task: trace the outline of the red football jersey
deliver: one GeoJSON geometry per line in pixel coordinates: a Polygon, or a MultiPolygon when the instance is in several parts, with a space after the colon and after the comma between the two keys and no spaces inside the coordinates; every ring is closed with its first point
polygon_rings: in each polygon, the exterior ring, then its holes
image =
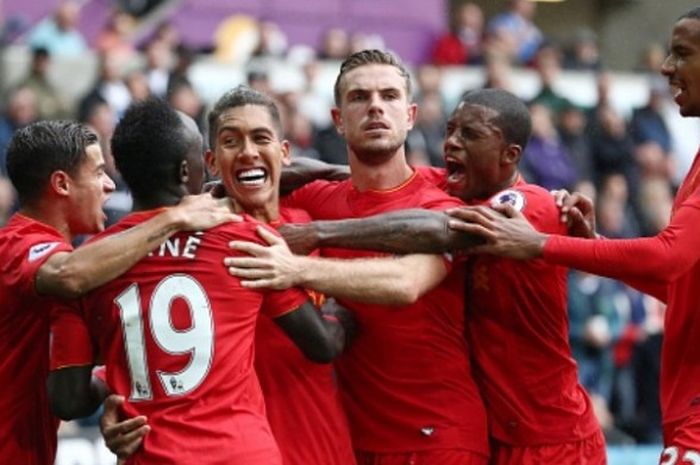
{"type": "MultiPolygon", "coordinates": [[[[255,366],[263,393],[269,422],[278,445],[285,465],[307,465],[312,464],[335,465],[354,465],[355,461],[346,417],[342,409],[332,364],[321,364],[310,361],[276,323],[269,317],[260,315],[256,331],[256,353],[255,366]]],[[[303,210],[282,208],[280,212],[281,221],[271,225],[275,227],[283,223],[305,223],[310,221],[309,215],[303,210]]]]}
{"type": "Polygon", "coordinates": [[[49,410],[46,386],[49,362],[49,315],[54,299],[38,296],[34,284],[37,271],[52,254],[61,251],[71,251],[71,247],[56,229],[16,213],[0,231],[0,299],[2,306],[0,313],[0,349],[3,356],[0,362],[0,409],[3,413],[3,419],[0,423],[0,456],[3,463],[30,465],[52,465],[54,461],[58,421],[49,410]]]}
{"type": "MultiPolygon", "coordinates": [[[[502,442],[522,446],[575,442],[591,436],[599,430],[590,399],[578,380],[577,365],[571,354],[567,308],[567,268],[549,264],[542,259],[519,261],[488,255],[477,255],[470,261],[467,294],[467,327],[475,363],[475,377],[486,402],[492,436],[502,442]]],[[[486,204],[509,203],[522,212],[537,230],[553,234],[567,234],[566,225],[559,221],[559,210],[548,190],[519,180],[511,187],[493,196],[486,204]]]]}
{"type": "Polygon", "coordinates": [[[700,411],[700,321],[697,310],[697,304],[700,299],[700,237],[696,229],[700,223],[700,156],[699,152],[674,201],[673,213],[670,224],[656,237],[624,240],[589,240],[552,236],[545,245],[544,257],[548,260],[593,273],[629,281],[634,285],[644,284],[650,288],[666,286],[667,307],[665,318],[661,365],[661,406],[664,424],[675,422],[700,411]]]}
{"type": "MultiPolygon", "coordinates": [[[[466,343],[464,338],[463,275],[458,268],[443,282],[412,305],[402,307],[373,305],[347,301],[341,302],[354,311],[359,330],[355,339],[336,364],[340,381],[341,394],[348,417],[355,450],[378,452],[398,452],[434,449],[457,449],[470,450],[487,455],[488,447],[485,411],[472,376],[466,343]]],[[[426,181],[420,173],[415,172],[405,183],[389,191],[357,191],[350,181],[336,182],[316,181],[294,192],[285,202],[308,211],[314,219],[336,219],[362,217],[389,211],[408,208],[444,209],[461,205],[460,201],[449,196],[426,181]]],[[[326,256],[344,258],[380,256],[375,252],[328,249],[322,252],[326,256]]]]}
{"type": "MultiPolygon", "coordinates": [[[[261,308],[270,317],[277,317],[297,308],[306,300],[306,293],[297,289],[263,292],[241,288],[238,279],[231,277],[223,265],[223,258],[234,254],[227,244],[234,239],[262,242],[256,232],[257,222],[247,216],[243,223],[230,223],[204,232],[176,234],[122,276],[92,292],[81,301],[84,316],[106,365],[108,383],[112,391],[126,397],[125,416],[147,415],[152,429],[145,439],[142,448],[129,459],[130,464],[162,463],[233,464],[269,464],[282,463],[266,418],[259,385],[253,368],[255,324],[261,308]]],[[[157,211],[131,214],[98,237],[117,233],[151,218],[157,211]]],[[[73,364],[80,360],[54,360],[53,366],[73,364]]],[[[65,333],[54,338],[55,344],[66,340],[65,333]]],[[[56,348],[54,357],[70,352],[56,348]]]]}

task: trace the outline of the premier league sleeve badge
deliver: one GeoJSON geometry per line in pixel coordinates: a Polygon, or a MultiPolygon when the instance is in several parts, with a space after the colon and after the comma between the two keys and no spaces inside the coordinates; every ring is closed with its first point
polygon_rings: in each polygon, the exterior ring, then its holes
{"type": "Polygon", "coordinates": [[[520,212],[524,209],[526,202],[525,196],[521,192],[512,189],[508,189],[500,192],[491,198],[490,205],[493,207],[506,204],[510,205],[516,210],[520,212]]]}

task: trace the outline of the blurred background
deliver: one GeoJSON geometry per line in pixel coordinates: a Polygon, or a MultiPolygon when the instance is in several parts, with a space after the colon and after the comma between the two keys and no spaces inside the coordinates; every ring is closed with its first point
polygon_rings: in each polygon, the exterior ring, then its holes
{"type": "MultiPolygon", "coordinates": [[[[533,135],[520,165],[527,179],[548,188],[577,189],[596,199],[599,232],[612,238],[655,234],[667,224],[674,193],[694,157],[700,138],[699,119],[682,119],[668,93],[667,82],[659,74],[674,19],[697,4],[689,0],[474,0],[91,0],[0,0],[0,226],[16,208],[15,195],[5,173],[5,148],[15,130],[38,119],[71,118],[88,123],[99,133],[110,171],[119,187],[106,206],[112,222],[131,209],[131,198],[111,160],[108,143],[115,125],[128,104],[153,94],[168,99],[173,106],[195,118],[204,133],[206,110],[224,91],[244,83],[275,96],[283,115],[285,135],[292,144],[294,157],[310,157],[336,163],[346,163],[344,143],[331,124],[332,89],[341,61],[349,54],[367,47],[395,51],[412,69],[419,119],[407,142],[410,163],[441,166],[445,120],[462,93],[473,88],[496,87],[512,91],[529,104],[533,119],[533,135]]],[[[573,271],[569,277],[570,338],[582,382],[592,395],[607,440],[611,465],[657,464],[661,440],[658,395],[659,348],[663,334],[664,305],[617,282],[573,271]]],[[[93,418],[62,426],[57,465],[112,464],[115,459],[102,446],[93,418]]]]}

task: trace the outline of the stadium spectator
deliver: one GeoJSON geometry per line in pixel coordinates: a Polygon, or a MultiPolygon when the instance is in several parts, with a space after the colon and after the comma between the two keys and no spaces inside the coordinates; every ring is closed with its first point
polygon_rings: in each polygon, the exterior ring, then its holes
{"type": "Polygon", "coordinates": [[[95,43],[94,47],[98,54],[111,52],[117,55],[124,61],[130,60],[134,58],[136,51],[131,38],[135,28],[135,18],[125,11],[115,10],[108,19],[107,23],[97,37],[95,43]]]}
{"type": "Polygon", "coordinates": [[[533,21],[536,10],[536,3],[532,0],[509,0],[509,6],[508,11],[498,14],[488,22],[487,33],[493,37],[488,40],[496,40],[506,51],[515,64],[528,65],[534,57],[543,40],[543,35],[533,21]]]}
{"type": "Polygon", "coordinates": [[[253,57],[282,57],[286,54],[288,46],[288,41],[286,36],[277,23],[267,20],[262,20],[258,22],[258,43],[253,53],[253,57]]]}
{"type": "Polygon", "coordinates": [[[600,54],[598,46],[596,34],[592,31],[586,28],[582,28],[574,33],[572,42],[563,59],[563,68],[571,70],[586,71],[599,71],[601,68],[600,54]]]}
{"type": "Polygon", "coordinates": [[[76,57],[87,51],[87,45],[82,35],[76,28],[79,19],[80,9],[80,4],[74,0],[64,0],[59,5],[53,15],[44,19],[31,30],[27,42],[31,48],[44,48],[53,56],[67,56],[76,57]]]}
{"type": "Polygon", "coordinates": [[[552,43],[544,43],[537,52],[534,58],[534,66],[540,80],[540,90],[531,102],[541,104],[549,108],[553,118],[557,118],[560,112],[571,105],[568,99],[562,96],[557,90],[557,85],[561,70],[561,52],[559,48],[552,43]]]}
{"type": "Polygon", "coordinates": [[[324,33],[320,50],[318,55],[320,59],[327,60],[343,60],[347,58],[350,52],[350,38],[348,32],[341,28],[331,28],[324,33]]]}
{"type": "Polygon", "coordinates": [[[146,68],[144,71],[147,78],[150,91],[152,95],[162,98],[167,94],[170,71],[172,63],[172,52],[166,43],[158,40],[153,40],[146,45],[146,68]]]}
{"type": "Polygon", "coordinates": [[[444,159],[442,155],[442,149],[446,119],[444,109],[443,100],[440,94],[432,92],[422,94],[417,100],[420,110],[418,114],[414,128],[409,133],[407,139],[407,160],[412,165],[444,166],[444,159]]]}
{"type": "Polygon", "coordinates": [[[589,136],[586,130],[587,121],[584,111],[572,104],[562,109],[559,115],[557,128],[560,138],[570,155],[575,167],[575,171],[580,181],[592,181],[593,177],[593,169],[589,136]]]}
{"type": "Polygon", "coordinates": [[[37,120],[38,116],[38,109],[36,100],[36,96],[30,88],[24,87],[20,87],[12,90],[8,96],[8,104],[4,114],[0,115],[0,175],[7,176],[7,169],[6,165],[7,149],[14,134],[18,130],[37,120]]]}
{"type": "Polygon", "coordinates": [[[521,174],[530,182],[546,189],[571,189],[578,179],[574,163],[565,145],[561,140],[559,135],[554,126],[550,109],[542,103],[530,104],[530,111],[532,123],[532,135],[523,152],[520,167],[521,174]]]}
{"type": "Polygon", "coordinates": [[[484,18],[481,8],[474,3],[468,2],[459,6],[453,17],[451,30],[437,39],[433,49],[431,61],[436,65],[454,65],[479,64],[482,60],[482,49],[484,18]]]}
{"type": "Polygon", "coordinates": [[[60,119],[68,117],[70,112],[67,104],[60,92],[49,79],[49,69],[51,65],[51,58],[47,49],[40,48],[32,50],[32,59],[28,75],[21,81],[20,86],[29,88],[34,92],[37,102],[39,119],[60,119]]]}
{"type": "Polygon", "coordinates": [[[91,89],[81,100],[79,105],[78,114],[83,116],[86,112],[86,109],[96,100],[102,100],[107,102],[114,112],[117,119],[122,115],[131,102],[131,97],[128,89],[122,78],[124,70],[125,64],[120,57],[112,52],[108,52],[99,56],[99,64],[98,79],[91,89]]]}

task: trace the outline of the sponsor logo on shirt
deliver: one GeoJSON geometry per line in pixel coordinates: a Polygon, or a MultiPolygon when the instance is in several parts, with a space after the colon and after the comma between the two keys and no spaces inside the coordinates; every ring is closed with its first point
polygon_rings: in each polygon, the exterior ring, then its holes
{"type": "Polygon", "coordinates": [[[512,189],[508,189],[500,192],[492,197],[490,202],[492,207],[499,205],[507,204],[511,205],[514,209],[518,211],[522,211],[526,203],[524,195],[520,192],[512,189]]]}
{"type": "Polygon", "coordinates": [[[48,243],[43,243],[37,244],[33,246],[29,249],[28,260],[30,263],[44,256],[61,243],[59,242],[50,242],[48,243]]]}

